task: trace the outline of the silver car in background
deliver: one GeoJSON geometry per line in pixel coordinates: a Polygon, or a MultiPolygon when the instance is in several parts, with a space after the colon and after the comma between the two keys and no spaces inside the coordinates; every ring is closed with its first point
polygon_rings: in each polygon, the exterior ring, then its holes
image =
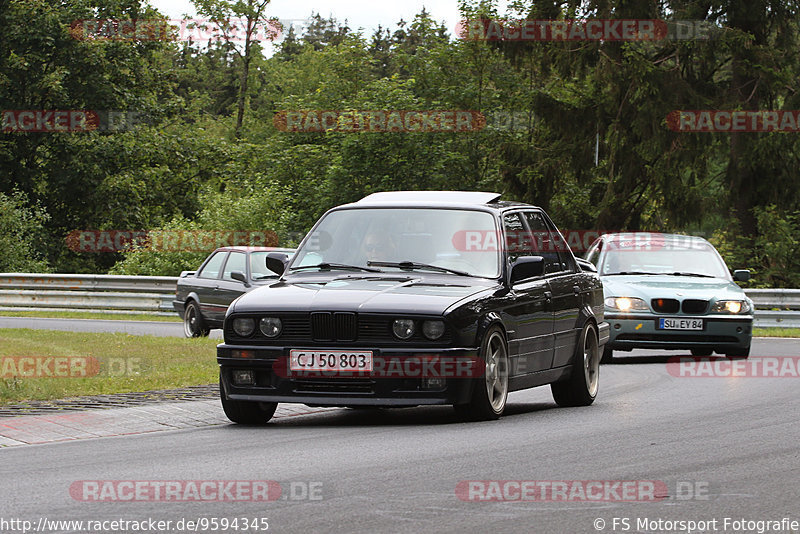
{"type": "Polygon", "coordinates": [[[587,250],[585,258],[596,266],[604,287],[605,316],[611,327],[610,338],[604,351],[603,363],[611,361],[614,350],[629,351],[635,348],[664,349],[686,349],[696,356],[707,356],[715,352],[734,358],[747,358],[750,352],[753,320],[753,303],[735,281],[747,281],[751,274],[746,270],[737,270],[732,275],[716,249],[705,239],[693,236],[653,233],[619,233],[602,235],[587,250]]]}

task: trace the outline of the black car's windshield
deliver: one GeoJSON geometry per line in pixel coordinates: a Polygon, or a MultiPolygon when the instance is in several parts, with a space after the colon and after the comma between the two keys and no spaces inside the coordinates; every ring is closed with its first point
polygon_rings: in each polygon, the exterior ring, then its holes
{"type": "Polygon", "coordinates": [[[609,241],[599,269],[601,275],[667,275],[704,278],[719,278],[730,279],[730,275],[724,262],[713,247],[707,241],[690,238],[666,238],[662,235],[654,234],[647,238],[638,237],[627,240],[619,240],[609,241]]]}
{"type": "Polygon", "coordinates": [[[294,272],[315,270],[315,266],[326,265],[350,266],[354,270],[372,270],[378,267],[388,271],[408,270],[412,265],[454,274],[493,278],[499,275],[500,263],[496,237],[497,231],[493,215],[487,212],[462,209],[398,208],[371,208],[338,210],[327,214],[297,252],[289,270],[294,272]]]}

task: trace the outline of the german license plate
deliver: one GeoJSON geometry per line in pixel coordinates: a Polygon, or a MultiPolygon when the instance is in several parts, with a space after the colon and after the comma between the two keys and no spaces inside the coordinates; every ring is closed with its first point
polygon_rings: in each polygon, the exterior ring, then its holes
{"type": "Polygon", "coordinates": [[[680,318],[659,318],[658,329],[663,330],[677,330],[700,331],[704,330],[704,322],[702,319],[680,318]]]}
{"type": "Polygon", "coordinates": [[[290,354],[290,371],[373,371],[373,351],[312,351],[291,349],[290,354]]]}

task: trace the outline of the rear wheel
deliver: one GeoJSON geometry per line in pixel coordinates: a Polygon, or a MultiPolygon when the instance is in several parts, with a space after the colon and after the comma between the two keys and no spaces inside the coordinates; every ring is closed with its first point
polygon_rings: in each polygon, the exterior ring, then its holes
{"type": "Polygon", "coordinates": [[[210,330],[206,325],[200,313],[199,305],[194,300],[190,300],[187,304],[184,311],[184,333],[187,338],[202,337],[208,337],[210,330]]]}
{"type": "Polygon", "coordinates": [[[713,348],[699,347],[697,348],[692,348],[690,353],[694,356],[710,356],[713,352],[713,348]]]}
{"type": "Polygon", "coordinates": [[[454,408],[461,418],[472,420],[495,420],[501,416],[505,408],[508,392],[509,369],[506,340],[501,329],[497,326],[490,328],[485,336],[481,348],[480,357],[485,364],[483,376],[475,378],[472,399],[468,404],[455,405],[454,408]]]}
{"type": "Polygon", "coordinates": [[[599,388],[599,368],[600,358],[597,331],[593,323],[587,323],[584,327],[578,343],[570,377],[566,380],[550,384],[554,399],[559,406],[588,406],[594,402],[599,388]]]}
{"type": "Polygon", "coordinates": [[[225,414],[231,422],[242,424],[263,424],[269,421],[274,414],[277,408],[277,403],[255,402],[230,400],[226,396],[220,375],[220,396],[223,409],[225,414]]]}

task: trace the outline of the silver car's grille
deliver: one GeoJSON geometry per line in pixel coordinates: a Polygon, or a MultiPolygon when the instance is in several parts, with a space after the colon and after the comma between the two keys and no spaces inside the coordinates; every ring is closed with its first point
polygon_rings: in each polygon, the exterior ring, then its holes
{"type": "Polygon", "coordinates": [[[708,307],[709,302],[705,300],[687,299],[682,302],[682,309],[683,313],[690,314],[701,314],[705,313],[708,307]]]}

